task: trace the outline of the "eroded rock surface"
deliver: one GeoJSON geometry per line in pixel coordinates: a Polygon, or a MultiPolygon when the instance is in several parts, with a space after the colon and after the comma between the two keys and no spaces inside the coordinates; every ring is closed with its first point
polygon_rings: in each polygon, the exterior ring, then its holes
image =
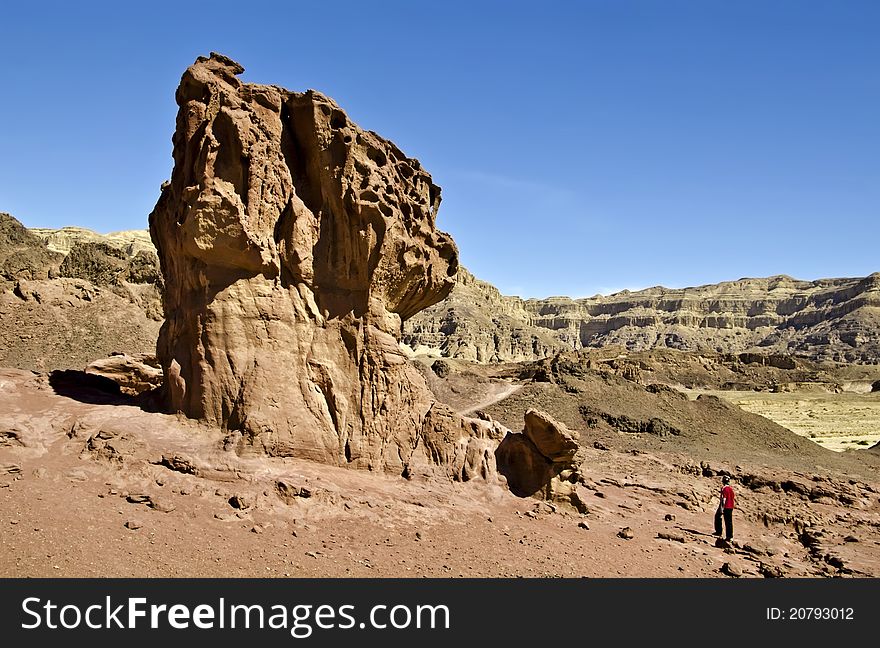
{"type": "Polygon", "coordinates": [[[158,341],[158,357],[165,374],[164,397],[169,408],[243,434],[238,448],[405,474],[442,470],[457,478],[492,471],[480,433],[436,405],[420,373],[408,363],[398,344],[402,321],[449,295],[459,261],[453,240],[434,226],[441,192],[417,161],[407,157],[392,143],[355,125],[334,101],[313,90],[302,93],[239,81],[243,67],[220,54],[202,57],[184,73],[176,97],[180,107],[174,139],[174,171],[149,220],[165,280],[164,310],[167,317],[158,341]]]}
{"type": "Polygon", "coordinates": [[[724,351],[730,353],[748,352],[752,356],[792,355],[813,360],[873,364],[880,362],[880,272],[861,278],[844,278],[801,281],[783,275],[759,279],[749,278],[709,285],[679,289],[659,287],[577,299],[558,297],[526,300],[502,295],[492,285],[469,276],[446,300],[423,311],[406,324],[405,341],[414,348],[422,346],[438,349],[444,356],[487,362],[528,360],[552,355],[561,350],[621,346],[630,351],[668,348],[702,353],[724,351]]]}
{"type": "Polygon", "coordinates": [[[538,498],[558,500],[577,506],[581,503],[575,487],[579,479],[578,471],[585,458],[585,451],[578,440],[578,436],[548,414],[538,410],[530,409],[525,412],[525,425],[522,433],[508,433],[499,445],[495,456],[499,472],[506,477],[510,491],[521,497],[533,496],[538,498]]]}

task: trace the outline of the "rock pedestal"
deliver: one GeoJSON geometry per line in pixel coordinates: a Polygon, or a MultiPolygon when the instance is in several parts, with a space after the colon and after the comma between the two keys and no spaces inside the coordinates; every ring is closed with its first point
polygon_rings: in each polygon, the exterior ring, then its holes
{"type": "MultiPolygon", "coordinates": [[[[417,160],[406,157],[393,143],[358,127],[334,101],[316,91],[292,92],[279,87],[242,83],[237,77],[244,68],[220,54],[200,58],[184,73],[176,95],[179,110],[174,138],[174,171],[150,217],[150,232],[157,249],[165,281],[164,307],[166,318],[156,349],[165,374],[164,398],[168,408],[242,434],[240,448],[368,469],[411,474],[439,467],[454,476],[486,472],[478,464],[463,469],[472,442],[484,443],[457,418],[440,413],[421,375],[407,361],[398,346],[402,320],[443,299],[451,291],[459,261],[453,240],[434,226],[441,192],[417,160]]],[[[486,452],[470,450],[472,460],[484,462],[486,452]]]]}

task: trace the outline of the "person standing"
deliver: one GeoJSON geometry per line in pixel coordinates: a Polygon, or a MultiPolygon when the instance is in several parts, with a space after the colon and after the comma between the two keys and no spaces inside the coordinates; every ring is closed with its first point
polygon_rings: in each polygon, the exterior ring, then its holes
{"type": "Polygon", "coordinates": [[[715,535],[720,537],[722,534],[722,518],[726,531],[725,538],[728,542],[732,540],[733,536],[733,512],[735,504],[735,495],[732,486],[730,486],[730,477],[725,475],[722,479],[722,487],[719,501],[719,505],[715,515],[715,535]]]}

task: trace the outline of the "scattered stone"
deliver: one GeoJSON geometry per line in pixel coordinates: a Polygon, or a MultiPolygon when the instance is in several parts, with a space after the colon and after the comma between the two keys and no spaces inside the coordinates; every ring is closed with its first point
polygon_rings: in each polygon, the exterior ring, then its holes
{"type": "Polygon", "coordinates": [[[440,378],[446,378],[449,374],[451,370],[450,366],[448,362],[443,360],[436,360],[431,366],[432,371],[440,378]]]}
{"type": "Polygon", "coordinates": [[[157,511],[165,513],[170,513],[176,509],[176,505],[168,499],[164,497],[154,497],[149,498],[148,506],[157,511]]]}
{"type": "Polygon", "coordinates": [[[131,493],[126,496],[126,502],[138,504],[143,503],[149,504],[151,500],[151,496],[147,494],[141,493],[131,493]]]}
{"type": "Polygon", "coordinates": [[[722,566],[720,570],[722,574],[735,578],[740,578],[743,574],[742,570],[736,565],[729,562],[725,562],[722,566]]]}
{"type": "Polygon", "coordinates": [[[758,566],[759,573],[766,578],[782,578],[785,574],[782,568],[778,566],[762,562],[758,566]]]}
{"type": "Polygon", "coordinates": [[[829,553],[824,556],[824,561],[833,567],[840,569],[845,569],[845,562],[843,558],[837,554],[833,554],[829,553]]]}
{"type": "Polygon", "coordinates": [[[176,455],[163,455],[159,464],[173,471],[185,474],[198,475],[199,472],[193,461],[181,455],[174,454],[176,455]]]}
{"type": "Polygon", "coordinates": [[[666,532],[658,532],[657,537],[661,539],[664,539],[681,543],[685,543],[685,538],[683,535],[674,533],[666,532]]]}
{"type": "Polygon", "coordinates": [[[246,509],[250,507],[250,502],[243,496],[237,494],[232,496],[228,500],[229,505],[233,508],[239,510],[246,509]]]}
{"type": "Polygon", "coordinates": [[[856,543],[860,542],[859,538],[853,535],[849,535],[844,538],[844,542],[847,543],[856,543]]]}
{"type": "Polygon", "coordinates": [[[575,485],[570,495],[569,500],[572,506],[581,514],[587,515],[591,512],[586,500],[589,491],[580,485],[575,485]]]}
{"type": "Polygon", "coordinates": [[[633,538],[634,534],[631,528],[627,526],[621,529],[617,534],[618,537],[628,540],[633,538]]]}
{"type": "Polygon", "coordinates": [[[767,554],[766,550],[753,544],[749,543],[744,543],[740,548],[744,551],[751,554],[758,556],[762,556],[767,554]]]}
{"type": "Polygon", "coordinates": [[[313,494],[312,490],[305,486],[299,486],[284,480],[277,480],[275,486],[275,490],[278,496],[287,504],[292,504],[298,498],[310,498],[313,494]]]}
{"type": "Polygon", "coordinates": [[[142,528],[143,524],[141,522],[133,520],[127,520],[124,525],[125,527],[131,530],[136,530],[142,528]]]}
{"type": "Polygon", "coordinates": [[[580,521],[577,526],[581,529],[586,530],[590,530],[590,528],[586,521],[580,521]]]}
{"type": "Polygon", "coordinates": [[[665,515],[664,520],[669,522],[673,522],[676,520],[676,516],[673,514],[669,513],[665,515]]]}
{"type": "Polygon", "coordinates": [[[251,532],[257,534],[262,534],[264,531],[264,527],[258,524],[256,525],[255,525],[251,528],[251,532]]]}

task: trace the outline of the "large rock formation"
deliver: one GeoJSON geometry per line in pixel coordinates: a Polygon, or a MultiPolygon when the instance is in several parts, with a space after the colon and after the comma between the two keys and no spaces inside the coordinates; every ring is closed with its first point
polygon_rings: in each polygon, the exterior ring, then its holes
{"type": "Polygon", "coordinates": [[[570,503],[579,508],[582,503],[576,489],[581,476],[578,471],[586,456],[577,434],[572,432],[563,424],[544,412],[530,408],[524,414],[525,424],[522,432],[506,434],[496,450],[496,459],[498,470],[507,480],[508,486],[513,493],[521,497],[533,496],[542,499],[549,499],[570,503]]]}
{"type": "Polygon", "coordinates": [[[200,58],[184,73],[176,97],[179,107],[173,152],[175,167],[149,220],[165,280],[165,322],[158,340],[158,356],[165,373],[164,396],[169,408],[243,434],[238,447],[408,475],[439,465],[446,473],[460,478],[494,471],[493,441],[434,402],[420,373],[408,363],[398,344],[402,321],[449,295],[457,268],[457,250],[451,238],[434,227],[441,192],[416,160],[408,158],[392,143],[355,125],[331,99],[313,90],[302,93],[239,81],[242,66],[218,54],[200,58]]]}
{"type": "Polygon", "coordinates": [[[525,300],[493,294],[493,287],[477,280],[478,289],[457,286],[449,298],[414,317],[406,326],[406,342],[414,347],[421,345],[439,348],[444,355],[482,361],[504,361],[543,357],[560,350],[620,345],[631,351],[665,348],[699,352],[790,354],[816,360],[870,363],[880,363],[880,272],[864,278],[826,279],[802,282],[785,276],[741,280],[684,289],[653,288],[574,300],[566,297],[525,300]],[[492,335],[486,336],[484,322],[498,323],[492,335]],[[526,338],[527,344],[516,342],[526,338]]]}

